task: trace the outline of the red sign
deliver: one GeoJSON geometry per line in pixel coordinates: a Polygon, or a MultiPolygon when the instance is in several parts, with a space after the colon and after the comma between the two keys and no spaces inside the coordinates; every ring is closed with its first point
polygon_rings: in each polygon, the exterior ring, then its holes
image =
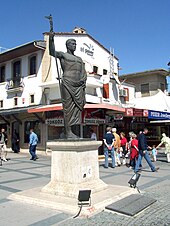
{"type": "Polygon", "coordinates": [[[133,108],[127,108],[126,111],[126,116],[133,116],[133,108]]]}
{"type": "Polygon", "coordinates": [[[148,117],[148,110],[139,109],[133,108],[127,108],[125,114],[126,112],[126,116],[130,116],[141,117],[148,117]]]}
{"type": "Polygon", "coordinates": [[[140,116],[142,117],[143,115],[143,110],[141,109],[135,109],[135,107],[133,112],[134,114],[132,115],[137,116],[141,117],[140,116]]]}
{"type": "Polygon", "coordinates": [[[148,117],[148,110],[143,110],[143,117],[148,117]]]}

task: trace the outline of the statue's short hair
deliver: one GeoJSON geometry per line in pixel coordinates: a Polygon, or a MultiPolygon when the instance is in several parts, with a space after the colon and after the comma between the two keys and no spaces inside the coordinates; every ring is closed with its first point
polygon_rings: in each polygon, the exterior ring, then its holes
{"type": "Polygon", "coordinates": [[[74,39],[68,39],[66,42],[66,48],[69,44],[69,43],[73,41],[76,42],[76,40],[74,39]]]}

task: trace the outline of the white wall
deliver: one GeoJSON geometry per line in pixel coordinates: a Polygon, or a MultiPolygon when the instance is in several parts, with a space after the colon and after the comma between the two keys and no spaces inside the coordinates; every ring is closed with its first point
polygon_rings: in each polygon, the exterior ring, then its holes
{"type": "MultiPolygon", "coordinates": [[[[0,100],[3,100],[4,109],[9,109],[14,107],[14,98],[17,94],[18,100],[18,105],[15,107],[25,107],[30,105],[30,94],[34,94],[35,102],[34,104],[40,104],[41,100],[42,92],[41,86],[40,88],[39,85],[41,82],[42,73],[41,66],[42,68],[41,62],[42,56],[42,52],[41,50],[36,52],[37,58],[37,73],[38,74],[29,76],[28,74],[29,56],[33,54],[23,56],[14,60],[21,60],[21,77],[23,77],[23,81],[24,85],[23,92],[9,93],[6,88],[7,83],[6,82],[2,83],[0,83],[0,100]],[[23,102],[23,97],[25,100],[24,104],[23,102]]],[[[13,60],[11,61],[9,61],[4,64],[6,68],[6,80],[12,79],[12,68],[13,60]]]]}
{"type": "MultiPolygon", "coordinates": [[[[93,66],[97,66],[98,68],[98,74],[103,74],[103,69],[106,69],[108,72],[109,74],[110,69],[109,58],[110,54],[103,48],[95,42],[88,36],[82,36],[78,35],[74,34],[76,35],[55,36],[54,42],[55,40],[55,45],[56,51],[60,51],[65,52],[67,51],[66,46],[65,44],[68,39],[73,38],[76,40],[77,45],[75,53],[77,56],[81,57],[85,64],[86,70],[88,72],[92,72],[93,70],[93,66]],[[93,52],[93,56],[89,56],[86,51],[87,50],[91,50],[89,51],[93,52]],[[89,48],[85,45],[87,44],[89,47],[89,48]]],[[[117,64],[118,62],[116,58],[114,60],[115,69],[115,73],[119,72],[118,71],[117,64]]]]}

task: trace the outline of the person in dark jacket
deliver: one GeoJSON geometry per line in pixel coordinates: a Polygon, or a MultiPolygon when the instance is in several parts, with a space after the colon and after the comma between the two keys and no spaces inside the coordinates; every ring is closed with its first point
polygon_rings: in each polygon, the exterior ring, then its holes
{"type": "Polygon", "coordinates": [[[138,159],[136,163],[135,169],[135,173],[139,171],[139,166],[140,166],[142,162],[142,158],[144,157],[152,171],[153,172],[159,171],[157,170],[160,168],[156,168],[153,164],[148,153],[148,147],[146,135],[148,133],[148,129],[146,128],[145,127],[143,131],[140,135],[139,133],[138,142],[138,146],[139,152],[138,159]]]}
{"type": "Polygon", "coordinates": [[[112,162],[112,168],[115,168],[115,163],[114,150],[114,146],[115,138],[113,134],[112,133],[112,129],[111,127],[107,127],[106,132],[107,130],[106,134],[105,134],[103,139],[104,143],[104,148],[105,162],[105,166],[103,167],[108,168],[109,162],[108,164],[109,151],[111,156],[112,162]]]}
{"type": "Polygon", "coordinates": [[[12,149],[14,152],[15,153],[19,153],[20,149],[19,141],[20,141],[19,135],[16,130],[15,130],[13,134],[12,141],[12,149]]]}

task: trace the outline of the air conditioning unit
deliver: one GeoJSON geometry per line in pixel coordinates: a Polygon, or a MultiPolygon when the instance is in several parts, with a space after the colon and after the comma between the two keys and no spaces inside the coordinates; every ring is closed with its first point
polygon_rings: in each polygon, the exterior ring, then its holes
{"type": "Polygon", "coordinates": [[[127,97],[127,90],[125,89],[120,89],[119,91],[119,95],[122,97],[127,97]]]}

